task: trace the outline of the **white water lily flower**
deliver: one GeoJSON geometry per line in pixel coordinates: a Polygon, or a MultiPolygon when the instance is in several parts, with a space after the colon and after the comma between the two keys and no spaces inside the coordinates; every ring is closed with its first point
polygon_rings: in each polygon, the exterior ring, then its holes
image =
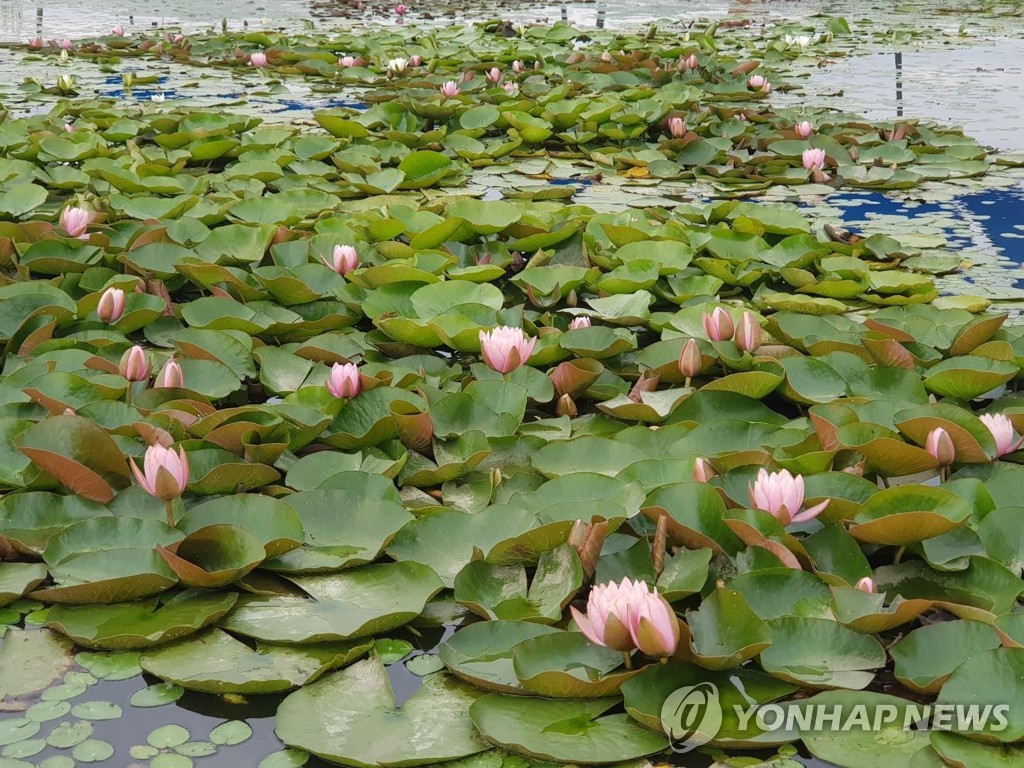
{"type": "Polygon", "coordinates": [[[388,69],[393,72],[399,73],[405,70],[408,64],[408,59],[398,57],[388,61],[388,69]]]}
{"type": "Polygon", "coordinates": [[[157,103],[161,103],[165,101],[165,94],[161,92],[161,93],[154,94],[150,97],[151,101],[157,103]]]}

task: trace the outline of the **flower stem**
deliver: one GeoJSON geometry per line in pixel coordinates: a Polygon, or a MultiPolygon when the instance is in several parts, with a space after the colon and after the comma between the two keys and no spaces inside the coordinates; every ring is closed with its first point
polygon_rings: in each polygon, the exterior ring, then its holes
{"type": "Polygon", "coordinates": [[[633,668],[631,657],[629,652],[624,651],[622,654],[624,665],[627,670],[632,670],[633,668]]]}
{"type": "Polygon", "coordinates": [[[169,499],[165,501],[166,507],[167,525],[173,528],[176,525],[174,517],[174,503],[173,499],[169,499]]]}

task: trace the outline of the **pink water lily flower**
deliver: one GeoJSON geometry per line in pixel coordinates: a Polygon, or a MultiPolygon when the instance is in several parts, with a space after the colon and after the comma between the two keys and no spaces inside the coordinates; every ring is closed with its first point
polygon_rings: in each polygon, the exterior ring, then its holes
{"type": "Polygon", "coordinates": [[[684,137],[686,133],[686,128],[684,120],[679,117],[673,117],[668,120],[668,130],[671,137],[676,139],[684,137]]]}
{"type": "Polygon", "coordinates": [[[870,577],[865,577],[856,582],[856,589],[869,594],[874,594],[876,591],[875,585],[873,581],[870,577]]]}
{"type": "Polygon", "coordinates": [[[145,349],[138,344],[128,349],[122,356],[119,363],[119,372],[126,380],[135,382],[148,380],[151,372],[151,367],[145,349]]]}
{"type": "Polygon", "coordinates": [[[692,54],[686,57],[680,56],[677,65],[677,70],[682,73],[691,70],[698,69],[698,61],[695,55],[692,54]]]}
{"type": "Polygon", "coordinates": [[[512,64],[512,69],[515,74],[522,74],[525,70],[525,66],[521,60],[515,60],[512,64]]]}
{"type": "Polygon", "coordinates": [[[399,3],[395,8],[395,13],[399,16],[403,16],[407,11],[407,6],[403,4],[399,3]]]}
{"type": "Polygon", "coordinates": [[[346,68],[356,66],[356,58],[352,56],[344,56],[338,59],[338,64],[341,66],[346,68]]]}
{"type": "Polygon", "coordinates": [[[109,324],[116,323],[124,313],[126,300],[125,293],[122,289],[114,288],[107,288],[102,294],[98,303],[96,311],[100,320],[109,324]]]}
{"type": "Polygon", "coordinates": [[[44,47],[44,42],[42,38],[37,36],[29,39],[28,43],[29,47],[34,48],[40,48],[44,47]]]}
{"type": "Polygon", "coordinates": [[[795,130],[800,137],[805,139],[810,137],[813,133],[813,125],[808,121],[802,121],[795,126],[795,130]]]}
{"type": "Polygon", "coordinates": [[[703,367],[703,358],[698,344],[696,340],[691,338],[683,345],[678,362],[679,371],[685,378],[690,379],[700,374],[703,367]]]}
{"type": "Polygon", "coordinates": [[[755,315],[751,311],[747,310],[743,314],[738,325],[737,325],[734,337],[734,341],[740,351],[752,353],[760,346],[762,337],[762,329],[755,315]]]}
{"type": "Polygon", "coordinates": [[[140,486],[150,495],[165,501],[171,501],[181,496],[187,486],[189,475],[189,466],[187,457],[183,448],[179,448],[177,453],[169,448],[156,444],[146,449],[144,460],[144,469],[140,470],[135,461],[128,461],[140,486]]]}
{"type": "Polygon", "coordinates": [[[496,67],[492,67],[486,74],[487,81],[496,85],[500,83],[502,79],[502,75],[500,70],[496,67]]]}
{"type": "Polygon", "coordinates": [[[111,34],[115,36],[122,37],[126,35],[126,30],[124,26],[120,24],[118,24],[111,29],[111,34]]]}
{"type": "Polygon", "coordinates": [[[350,245],[336,245],[333,249],[330,261],[327,257],[322,257],[323,262],[340,275],[344,275],[357,268],[359,261],[359,255],[355,247],[350,245]]]}
{"type": "Polygon", "coordinates": [[[65,132],[70,133],[74,132],[74,128],[72,124],[69,122],[65,122],[64,124],[64,128],[65,132]]]}
{"type": "Polygon", "coordinates": [[[997,456],[1001,456],[1018,450],[1024,442],[1024,437],[1017,438],[1013,424],[1009,418],[1003,414],[984,414],[979,417],[992,435],[996,444],[997,456]]]}
{"type": "MultiPolygon", "coordinates": [[[[680,640],[680,632],[679,623],[671,604],[654,590],[633,601],[629,602],[627,608],[628,625],[631,638],[638,649],[647,656],[652,658],[667,657],[675,653],[680,640]]],[[[640,582],[643,586],[646,593],[646,583],[640,582]]]]}
{"type": "Polygon", "coordinates": [[[766,78],[762,75],[752,75],[748,80],[748,86],[753,89],[762,89],[767,82],[766,78]]]}
{"type": "Polygon", "coordinates": [[[439,89],[441,96],[445,99],[450,99],[456,97],[460,91],[458,84],[454,81],[447,81],[441,85],[439,89]]]}
{"type": "Polygon", "coordinates": [[[711,341],[724,341],[732,338],[735,331],[734,322],[730,314],[726,310],[721,307],[716,307],[712,313],[702,313],[702,326],[705,333],[711,341]]]}
{"type": "Polygon", "coordinates": [[[580,316],[575,318],[570,322],[569,327],[570,330],[577,330],[585,328],[589,328],[593,325],[591,319],[587,316],[580,316]]]}
{"type": "Polygon", "coordinates": [[[591,590],[588,598],[586,615],[582,613],[574,607],[569,608],[574,620],[580,630],[591,642],[622,652],[629,652],[636,646],[629,628],[629,605],[641,601],[648,590],[646,584],[639,580],[633,581],[625,577],[619,585],[613,582],[594,586],[591,590]]]}
{"type": "Polygon", "coordinates": [[[184,383],[183,378],[183,372],[180,365],[177,361],[170,359],[165,364],[155,379],[153,385],[154,388],[165,388],[178,389],[183,388],[184,383]]]}
{"type": "Polygon", "coordinates": [[[350,363],[343,364],[334,363],[326,382],[326,387],[334,397],[347,399],[357,396],[361,390],[361,380],[357,365],[350,363]]]}
{"type": "Polygon", "coordinates": [[[60,214],[59,219],[60,226],[70,237],[79,238],[83,238],[88,237],[87,232],[88,227],[92,219],[92,213],[88,210],[84,208],[76,206],[68,206],[63,209],[60,214]]]}
{"type": "Polygon", "coordinates": [[[409,64],[414,67],[418,67],[422,65],[422,56],[414,54],[409,58],[409,64]]]}
{"type": "Polygon", "coordinates": [[[488,332],[483,331],[479,332],[482,356],[486,364],[495,371],[504,374],[514,371],[526,362],[532,354],[537,341],[537,338],[527,338],[521,328],[515,328],[507,326],[499,326],[488,332]]]}
{"type": "Polygon", "coordinates": [[[794,522],[799,523],[806,522],[816,517],[828,506],[830,499],[801,512],[804,499],[804,481],[802,475],[793,476],[789,471],[785,469],[769,474],[765,469],[761,468],[754,483],[749,487],[750,499],[755,509],[767,512],[776,518],[784,527],[794,522]]]}
{"type": "Polygon", "coordinates": [[[933,429],[928,433],[925,444],[925,448],[937,461],[940,467],[948,466],[954,462],[956,453],[954,444],[950,436],[946,430],[940,427],[933,429]]]}
{"type": "Polygon", "coordinates": [[[67,51],[73,49],[73,42],[68,38],[63,38],[59,43],[59,47],[63,50],[67,51]]]}
{"type": "Polygon", "coordinates": [[[171,36],[171,43],[179,44],[185,40],[185,35],[181,33],[176,33],[171,36]]]}
{"type": "Polygon", "coordinates": [[[253,52],[249,57],[248,65],[257,68],[262,68],[267,66],[268,61],[266,53],[262,52],[253,52]]]}
{"type": "Polygon", "coordinates": [[[706,459],[701,457],[697,457],[694,462],[694,467],[692,473],[692,481],[705,483],[719,474],[716,471],[706,459]]]}
{"type": "Polygon", "coordinates": [[[810,148],[803,151],[802,156],[802,163],[804,168],[811,171],[821,171],[824,167],[826,160],[826,153],[824,149],[816,148],[810,148]]]}
{"type": "Polygon", "coordinates": [[[512,81],[507,81],[501,86],[509,96],[516,96],[519,92],[519,88],[518,84],[512,81]]]}

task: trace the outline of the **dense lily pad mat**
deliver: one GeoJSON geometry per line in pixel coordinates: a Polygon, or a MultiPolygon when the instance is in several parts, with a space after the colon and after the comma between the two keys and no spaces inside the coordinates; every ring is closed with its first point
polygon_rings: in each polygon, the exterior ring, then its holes
{"type": "MultiPolygon", "coordinates": [[[[64,718],[43,739],[85,763],[110,756],[88,723],[120,717],[110,702],[62,708],[96,681],[147,673],[164,681],[132,695],[132,706],[160,706],[185,695],[282,696],[275,731],[290,750],[268,765],[297,765],[307,752],[349,766],[600,764],[663,758],[676,733],[661,712],[677,688],[714,683],[720,694],[710,748],[777,747],[799,741],[816,756],[852,768],[888,745],[899,764],[1003,759],[1024,736],[1021,717],[941,734],[890,728],[856,734],[764,727],[736,715],[734,706],[776,704],[786,712],[812,703],[903,707],[925,694],[944,704],[1021,705],[1021,596],[1024,403],[1017,394],[1024,349],[1021,329],[980,302],[941,300],[934,277],[960,268],[959,261],[902,232],[863,236],[814,224],[798,206],[737,199],[773,186],[824,192],[845,184],[886,190],[987,172],[988,152],[953,128],[773,107],[800,50],[824,52],[832,37],[759,48],[719,30],[601,39],[576,51],[579,32],[561,24],[503,35],[484,25],[420,34],[406,27],[377,36],[258,33],[72,43],[69,61],[170,58],[184,70],[230,72],[263,88],[295,82],[351,95],[362,106],[317,112],[314,125],[272,125],[226,109],[125,107],[77,95],[69,80],[36,92],[51,112],[0,121],[0,306],[2,459],[0,463],[0,704],[27,714],[2,721],[3,758],[31,757],[42,722],[64,718]],[[564,179],[590,183],[598,173],[628,184],[660,184],[657,204],[604,210],[573,204],[564,179]],[[387,672],[413,649],[392,635],[445,626],[444,643],[403,663],[424,682],[408,700],[396,699],[387,672]],[[533,180],[484,199],[476,181],[497,169],[533,180]],[[608,619],[611,582],[634,611],[608,619]],[[695,203],[697,183],[722,197],[695,203]]],[[[171,766],[248,738],[248,725],[228,722],[200,743],[174,724],[150,733],[131,757],[171,766]]],[[[27,55],[62,59],[46,41],[27,55]]]]}

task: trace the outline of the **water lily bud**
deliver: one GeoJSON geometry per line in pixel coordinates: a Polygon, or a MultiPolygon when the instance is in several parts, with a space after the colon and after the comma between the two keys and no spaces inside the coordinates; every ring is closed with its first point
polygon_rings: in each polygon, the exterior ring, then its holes
{"type": "Polygon", "coordinates": [[[61,211],[59,218],[59,222],[61,227],[70,237],[77,238],[87,237],[87,230],[92,218],[92,213],[84,208],[76,206],[68,206],[61,211]]]}
{"type": "Polygon", "coordinates": [[[668,120],[668,126],[670,137],[678,139],[684,137],[686,133],[686,128],[684,120],[680,117],[673,117],[668,120]]]}
{"type": "Polygon", "coordinates": [[[407,11],[407,6],[401,3],[400,3],[395,6],[395,12],[399,17],[404,16],[407,11]]]}
{"type": "Polygon", "coordinates": [[[512,81],[506,81],[502,87],[508,95],[513,97],[518,95],[519,91],[519,87],[518,84],[512,81]]]}
{"type": "Polygon", "coordinates": [[[150,375],[151,369],[145,349],[141,346],[135,345],[126,351],[122,356],[119,363],[119,372],[123,377],[129,381],[147,381],[150,375]]]}
{"type": "Polygon", "coordinates": [[[140,486],[148,493],[156,498],[167,501],[180,497],[187,486],[189,475],[189,465],[184,449],[179,447],[177,452],[158,444],[147,448],[144,459],[144,469],[140,470],[135,461],[128,461],[140,486]]]}
{"type": "Polygon", "coordinates": [[[741,352],[753,353],[760,345],[762,336],[762,330],[755,315],[749,309],[743,313],[735,332],[734,341],[741,352]]]}
{"type": "Polygon", "coordinates": [[[418,67],[422,65],[422,57],[419,55],[412,55],[409,60],[409,64],[414,67],[418,67]]]}
{"type": "Polygon", "coordinates": [[[73,43],[69,38],[65,38],[60,41],[59,46],[62,50],[67,51],[73,49],[73,43]]]}
{"type": "Polygon", "coordinates": [[[37,36],[29,39],[28,43],[29,47],[34,48],[40,48],[44,47],[44,42],[42,38],[37,36]]]}
{"type": "Polygon", "coordinates": [[[322,257],[323,262],[340,275],[344,275],[357,268],[359,261],[359,255],[355,247],[350,245],[336,245],[333,249],[330,261],[326,257],[322,257]]]}
{"type": "Polygon", "coordinates": [[[502,79],[502,75],[500,71],[497,67],[492,67],[485,75],[488,82],[495,84],[499,84],[502,79]]]}
{"type": "Polygon", "coordinates": [[[830,504],[828,499],[814,507],[801,511],[804,499],[804,481],[802,475],[793,476],[787,469],[769,474],[765,469],[761,467],[755,481],[749,489],[751,503],[755,509],[767,512],[778,519],[784,527],[793,522],[799,523],[808,521],[816,517],[830,504]]]}
{"type": "Polygon", "coordinates": [[[719,474],[716,471],[707,460],[698,456],[695,460],[691,478],[693,482],[698,482],[705,483],[719,474]]]}
{"type": "Polygon", "coordinates": [[[856,589],[866,593],[872,594],[876,592],[876,588],[873,580],[869,577],[865,577],[856,582],[856,589]]]}
{"type": "Polygon", "coordinates": [[[928,433],[925,444],[926,449],[937,461],[940,467],[948,466],[954,462],[955,458],[955,447],[951,438],[947,431],[940,427],[933,429],[928,433]]]}
{"type": "Polygon", "coordinates": [[[515,60],[512,64],[512,69],[515,74],[520,74],[524,72],[525,68],[523,62],[520,60],[515,60]]]}
{"type": "Polygon", "coordinates": [[[569,330],[578,330],[584,328],[588,328],[592,326],[592,320],[587,316],[578,316],[573,319],[569,325],[569,330]]]}
{"type": "Polygon", "coordinates": [[[984,414],[979,417],[995,439],[997,456],[1001,456],[1018,450],[1024,442],[1024,437],[1017,438],[1012,421],[1003,414],[984,414]]]}
{"type": "Polygon", "coordinates": [[[575,418],[578,414],[578,409],[573,399],[567,394],[563,394],[558,400],[556,404],[556,413],[560,416],[568,416],[571,418],[575,418]]]}
{"type": "Polygon", "coordinates": [[[795,130],[800,137],[805,139],[810,137],[813,133],[813,125],[808,121],[802,121],[795,126],[795,130]]]}
{"type": "Polygon", "coordinates": [[[526,337],[522,329],[505,326],[499,326],[488,332],[480,331],[479,336],[483,360],[491,368],[497,372],[504,374],[514,371],[527,361],[533,352],[537,339],[526,337]]]}
{"type": "Polygon", "coordinates": [[[165,364],[155,379],[153,385],[154,388],[167,388],[178,389],[183,388],[183,372],[178,362],[170,358],[165,364]]]}
{"type": "Polygon", "coordinates": [[[500,470],[496,467],[492,467],[490,473],[489,478],[490,484],[492,489],[496,489],[500,485],[502,481],[502,475],[500,470]]]}
{"type": "Polygon", "coordinates": [[[102,294],[97,307],[97,314],[100,320],[106,323],[111,324],[117,322],[123,314],[125,309],[125,294],[122,289],[114,288],[108,288],[102,294]]]}
{"type": "Polygon", "coordinates": [[[761,89],[767,82],[766,78],[762,75],[752,75],[748,80],[748,87],[755,89],[761,89]]]}
{"type": "Polygon", "coordinates": [[[356,61],[355,57],[351,56],[344,56],[338,59],[338,64],[341,66],[346,68],[356,66],[356,61]]]}
{"type": "Polygon", "coordinates": [[[734,334],[734,323],[731,316],[726,310],[721,307],[716,307],[712,313],[702,313],[702,325],[705,333],[711,341],[724,341],[732,338],[734,334]]]}
{"type": "Polygon", "coordinates": [[[263,52],[255,52],[250,54],[248,64],[253,67],[258,68],[266,67],[268,62],[267,55],[263,52]]]}
{"type": "Polygon", "coordinates": [[[125,36],[126,32],[125,28],[122,24],[118,24],[111,29],[111,34],[115,36],[121,37],[125,36]]]}
{"type": "Polygon", "coordinates": [[[327,388],[334,397],[347,399],[357,396],[361,390],[361,381],[358,368],[355,364],[351,363],[342,364],[334,363],[326,382],[327,388]]]}
{"type": "Polygon", "coordinates": [[[703,367],[703,359],[697,340],[690,338],[684,345],[681,351],[678,363],[680,372],[685,378],[689,379],[699,375],[703,367]]]}

